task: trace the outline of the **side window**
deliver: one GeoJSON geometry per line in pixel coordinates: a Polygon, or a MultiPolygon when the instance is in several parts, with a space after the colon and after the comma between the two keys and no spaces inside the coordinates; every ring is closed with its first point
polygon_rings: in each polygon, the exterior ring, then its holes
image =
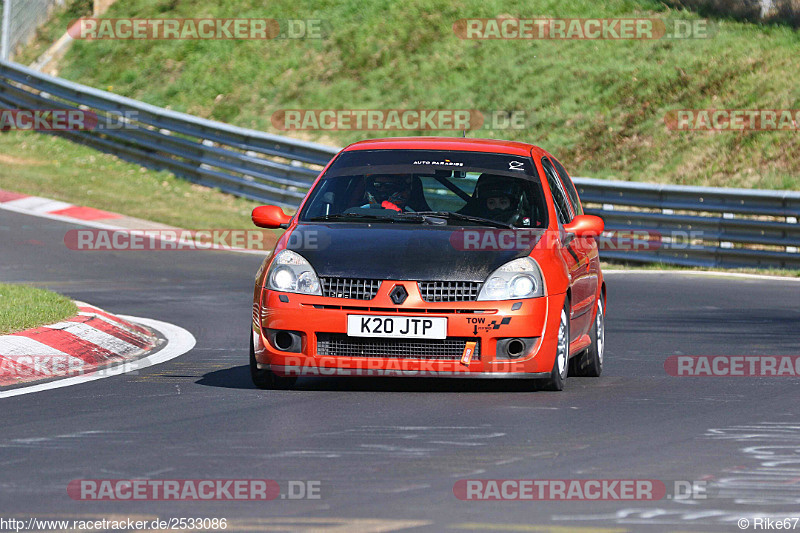
{"type": "Polygon", "coordinates": [[[563,224],[569,223],[574,216],[562,186],[561,181],[558,177],[556,172],[549,160],[543,157],[542,163],[548,183],[556,208],[559,221],[563,224]]]}
{"type": "Polygon", "coordinates": [[[568,195],[576,215],[582,215],[584,214],[582,206],[575,187],[570,177],[562,165],[557,160],[553,159],[552,161],[559,175],[568,195]]]}
{"type": "Polygon", "coordinates": [[[363,181],[360,176],[340,176],[332,178],[323,178],[319,183],[307,203],[304,219],[338,213],[355,206],[362,205],[364,192],[363,181]]]}

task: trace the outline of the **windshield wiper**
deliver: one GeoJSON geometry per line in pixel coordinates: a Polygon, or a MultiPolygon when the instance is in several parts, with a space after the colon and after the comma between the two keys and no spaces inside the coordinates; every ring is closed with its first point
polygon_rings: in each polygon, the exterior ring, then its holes
{"type": "MultiPolygon", "coordinates": [[[[370,220],[386,222],[424,222],[424,217],[405,217],[401,218],[397,215],[383,216],[372,214],[350,213],[339,213],[337,214],[323,215],[310,218],[309,221],[343,221],[366,220],[370,220]]],[[[409,213],[410,215],[414,215],[414,213],[409,213]]]]}
{"type": "Polygon", "coordinates": [[[494,227],[513,229],[513,225],[500,222],[489,219],[452,212],[446,211],[419,211],[421,212],[408,213],[413,215],[437,217],[449,220],[472,222],[481,225],[486,225],[494,227]]]}

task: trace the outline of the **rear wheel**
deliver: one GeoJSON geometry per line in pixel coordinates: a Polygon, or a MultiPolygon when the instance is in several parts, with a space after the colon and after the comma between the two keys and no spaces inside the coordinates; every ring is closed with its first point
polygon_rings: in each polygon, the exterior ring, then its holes
{"type": "Polygon", "coordinates": [[[603,369],[604,350],[605,346],[604,319],[604,302],[602,298],[598,300],[598,306],[595,320],[590,334],[591,344],[582,354],[574,358],[571,363],[570,375],[582,377],[599,377],[603,369]]]}
{"type": "Polygon", "coordinates": [[[569,300],[565,300],[565,304],[561,313],[558,334],[558,339],[555,358],[550,377],[542,384],[541,389],[551,391],[559,391],[563,390],[568,373],[569,345],[570,334],[569,319],[570,310],[569,307],[569,300]]]}
{"type": "Polygon", "coordinates": [[[283,377],[279,376],[267,369],[259,369],[256,362],[253,338],[253,333],[251,329],[250,342],[250,373],[254,385],[260,389],[268,389],[287,390],[293,387],[297,379],[296,377],[283,377]]]}

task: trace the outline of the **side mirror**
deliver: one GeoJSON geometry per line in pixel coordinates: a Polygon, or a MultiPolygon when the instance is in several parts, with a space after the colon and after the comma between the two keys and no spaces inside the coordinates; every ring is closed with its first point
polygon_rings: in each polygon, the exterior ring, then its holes
{"type": "Polygon", "coordinates": [[[281,227],[284,228],[288,227],[291,217],[283,212],[281,208],[277,206],[268,205],[256,207],[252,212],[251,218],[254,224],[259,227],[273,229],[281,227]]]}
{"type": "Polygon", "coordinates": [[[598,237],[604,230],[604,222],[600,217],[592,215],[578,215],[570,223],[564,226],[565,232],[570,233],[578,237],[598,237]]]}

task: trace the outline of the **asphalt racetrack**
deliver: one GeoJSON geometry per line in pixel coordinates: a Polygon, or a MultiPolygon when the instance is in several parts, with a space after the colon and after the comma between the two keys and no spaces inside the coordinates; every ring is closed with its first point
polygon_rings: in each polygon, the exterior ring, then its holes
{"type": "Polygon", "coordinates": [[[737,518],[800,516],[800,416],[798,379],[791,377],[671,377],[663,364],[669,355],[800,355],[800,281],[625,272],[608,274],[606,369],[602,378],[570,378],[562,393],[530,392],[525,383],[454,380],[303,378],[295,391],[264,391],[253,388],[246,363],[253,282],[260,256],[208,251],[146,252],[84,252],[67,250],[62,239],[70,224],[0,210],[0,281],[26,283],[49,288],[114,312],[173,323],[193,333],[197,347],[178,358],[141,371],[74,386],[0,400],[0,517],[226,517],[229,531],[260,530],[377,531],[738,531],[737,518]],[[268,502],[194,501],[74,501],[66,491],[71,479],[272,479],[284,487],[289,481],[318,482],[319,499],[276,499],[268,502]],[[661,480],[669,489],[677,482],[704,482],[709,489],[707,497],[650,501],[463,501],[454,496],[454,483],[468,479],[612,479],[661,480]]]}

